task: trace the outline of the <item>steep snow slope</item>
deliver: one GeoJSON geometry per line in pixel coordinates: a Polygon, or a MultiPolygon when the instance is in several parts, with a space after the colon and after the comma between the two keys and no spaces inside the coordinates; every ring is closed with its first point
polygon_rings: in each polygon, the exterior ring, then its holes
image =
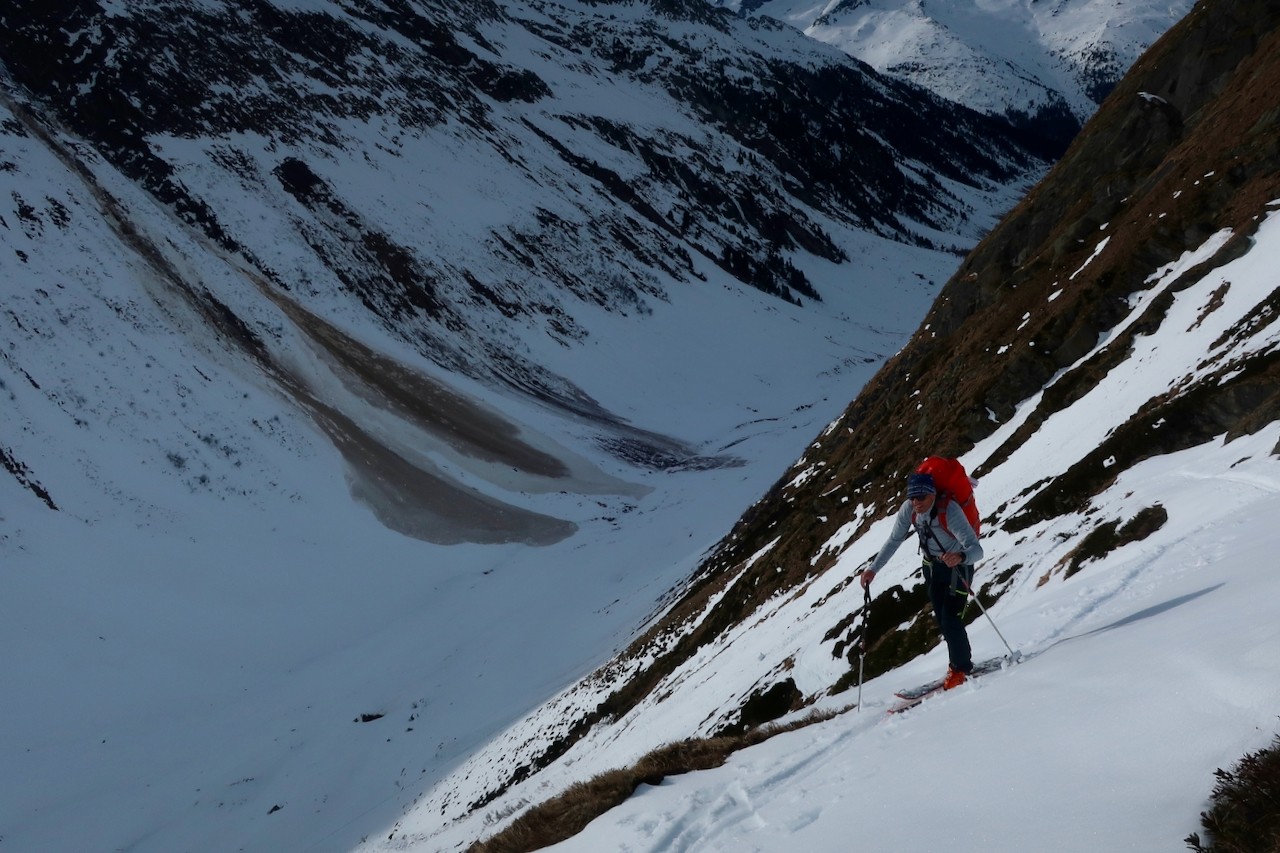
{"type": "MultiPolygon", "coordinates": [[[[275,301],[260,297],[251,277],[104,165],[90,184],[10,119],[4,142],[7,236],[0,387],[3,398],[3,602],[4,680],[17,697],[2,713],[6,798],[0,823],[14,849],[68,850],[132,846],[138,849],[342,849],[398,814],[402,806],[497,729],[617,647],[694,566],[698,557],[904,335],[935,289],[924,282],[909,286],[873,320],[854,302],[827,301],[831,314],[811,312],[735,286],[714,273],[630,321],[600,312],[591,343],[577,349],[578,378],[606,404],[724,462],[653,472],[600,450],[596,429],[439,371],[389,336],[363,336],[507,424],[519,424],[517,437],[576,470],[549,490],[531,474],[505,481],[357,382],[275,301]],[[503,505],[501,540],[517,531],[536,544],[440,545],[394,533],[371,512],[354,448],[400,447],[503,505]],[[270,358],[253,359],[223,336],[187,286],[253,323],[270,358]],[[713,317],[735,330],[708,346],[704,332],[713,317]],[[343,444],[357,426],[384,436],[380,443],[343,444]],[[353,723],[362,714],[386,714],[378,723],[353,723]]],[[[869,238],[864,250],[938,281],[953,260],[869,238]]],[[[473,538],[492,523],[471,515],[473,538]]],[[[428,513],[411,504],[406,525],[428,513]]],[[[552,344],[542,357],[568,362],[552,344]]]]}
{"type": "MultiPolygon", "coordinates": [[[[1029,575],[992,613],[1000,630],[1024,655],[1023,663],[945,694],[901,717],[884,714],[893,690],[936,675],[947,663],[940,650],[863,686],[864,707],[736,754],[720,769],[669,778],[657,787],[643,786],[628,802],[598,819],[572,840],[547,848],[558,851],[839,851],[854,846],[901,849],[1076,851],[1093,847],[1133,851],[1176,851],[1190,832],[1201,831],[1198,818],[1214,785],[1213,771],[1271,743],[1277,727],[1275,709],[1280,700],[1274,651],[1280,636],[1268,604],[1280,590],[1268,556],[1276,547],[1270,521],[1280,509],[1280,466],[1272,453],[1280,432],[1273,427],[1260,434],[1150,461],[1124,475],[1107,497],[1107,509],[1123,516],[1154,500],[1171,514],[1165,529],[1093,563],[1067,581],[1036,590],[1029,575]]],[[[803,625],[780,618],[736,639],[741,655],[770,654],[786,629],[804,631],[803,625]]],[[[982,619],[970,630],[979,653],[1002,653],[1005,646],[982,619]]],[[[842,708],[851,693],[819,701],[818,707],[842,708]]],[[[1064,555],[1049,549],[1036,554],[1047,567],[1064,555]]]]}
{"type": "MultiPolygon", "coordinates": [[[[1141,59],[1047,178],[962,262],[915,335],[705,560],[667,613],[614,661],[497,739],[396,828],[424,847],[457,845],[506,824],[519,810],[672,739],[735,729],[755,709],[755,720],[849,700],[859,638],[868,640],[868,678],[909,663],[893,680],[909,683],[939,672],[938,654],[912,660],[936,642],[913,560],[902,552],[866,610],[851,577],[883,542],[907,472],[928,452],[957,453],[978,476],[988,549],[980,591],[998,619],[1012,621],[1014,642],[1044,654],[992,684],[1011,684],[1043,662],[1066,659],[1054,642],[1110,626],[1151,625],[1156,668],[1143,681],[1174,679],[1180,659],[1165,641],[1182,626],[1155,619],[1185,600],[1192,632],[1242,604],[1240,587],[1214,601],[1190,580],[1200,566],[1220,576],[1269,547],[1280,417],[1280,320],[1271,265],[1280,247],[1280,18],[1274,5],[1251,0],[1204,2],[1141,59]],[[460,820],[440,831],[439,815],[453,812],[460,820]],[[1184,581],[1162,586],[1165,570],[1184,581]]],[[[1131,839],[1135,831],[1155,850],[1191,830],[1212,769],[1269,740],[1275,693],[1246,684],[1276,662],[1264,654],[1275,636],[1252,607],[1223,635],[1249,657],[1210,671],[1210,657],[1199,657],[1187,676],[1205,693],[1206,714],[1180,714],[1158,730],[1193,740],[1209,713],[1231,721],[1209,747],[1176,764],[1163,761],[1166,740],[1133,739],[1140,751],[1123,770],[1153,766],[1170,772],[1147,781],[1160,805],[1120,832],[1115,812],[1098,806],[1093,837],[1131,839]]],[[[622,832],[619,843],[672,844],[684,823],[650,814],[622,832]]],[[[1129,678],[1127,671],[1093,674],[1072,656],[1053,676],[1114,687],[1129,678]]],[[[888,801],[866,792],[887,822],[907,823],[916,804],[897,788],[888,801]]],[[[1070,754],[1086,729],[1069,726],[1051,748],[1070,754]]],[[[1018,827],[1000,822],[995,845],[1016,847],[1018,827]]],[[[1107,744],[1125,740],[1128,718],[1105,728],[1107,744]]],[[[986,654],[1001,647],[979,621],[986,654]]],[[[1162,697],[1180,689],[1176,681],[1151,685],[1162,697]]],[[[1119,660],[1135,660],[1134,648],[1117,647],[1119,660]]],[[[742,840],[737,830],[707,846],[742,840]]],[[[1040,707],[1052,714],[1053,691],[1040,707]]],[[[859,754],[878,754],[862,740],[859,754]]]]}
{"type": "Polygon", "coordinates": [[[707,550],[907,336],[966,246],[995,220],[1035,162],[981,115],[942,107],[790,31],[659,4],[445,4],[249,3],[15,4],[6,7],[0,167],[0,639],[9,649],[0,676],[15,698],[0,714],[0,836],[16,850],[342,850],[387,824],[496,733],[602,662],[661,608],[707,550]]]}
{"type": "MultiPolygon", "coordinates": [[[[1039,835],[1044,849],[1073,850],[1087,837],[1126,849],[1166,849],[1193,830],[1216,768],[1271,740],[1277,689],[1276,629],[1260,603],[1275,584],[1258,564],[1275,539],[1267,523],[1280,495],[1280,430],[1273,424],[1254,435],[1229,441],[1226,437],[1128,469],[1083,508],[1018,530],[990,528],[979,583],[1006,591],[991,613],[1006,639],[1030,659],[1014,670],[976,682],[899,720],[882,718],[893,689],[929,679],[946,668],[940,648],[864,686],[864,711],[847,713],[812,732],[756,748],[705,779],[673,782],[670,794],[645,793],[562,848],[651,850],[839,849],[839,839],[862,836],[913,848],[946,837],[963,850],[1016,849],[1039,835]],[[913,820],[921,774],[939,774],[956,796],[913,820]],[[1141,534],[1090,547],[1083,534],[1118,529],[1153,514],[1157,521],[1141,534]],[[1088,781],[1101,774],[1145,791],[1141,808],[1088,781]],[[994,807],[992,800],[1017,790],[1015,815],[994,807]],[[1170,757],[1169,743],[1189,744],[1170,757]]],[[[547,710],[504,734],[396,829],[426,849],[450,849],[491,822],[500,827],[515,803],[534,803],[606,769],[630,765],[651,748],[688,736],[710,736],[736,721],[740,703],[783,678],[812,700],[805,708],[846,708],[857,694],[831,690],[848,670],[850,616],[861,610],[862,590],[850,579],[882,544],[892,522],[873,507],[857,507],[854,517],[880,519],[865,527],[844,526],[817,550],[841,555],[831,569],[768,603],[709,642],[624,716],[597,726],[532,782],[517,785],[473,819],[437,835],[437,809],[494,786],[552,721],[596,706],[625,661],[556,699],[547,710]]],[[[982,508],[1012,515],[1033,496],[1026,472],[1048,477],[1089,452],[1153,397],[1215,375],[1218,366],[1280,351],[1280,319],[1272,313],[1247,336],[1232,337],[1275,293],[1269,268],[1280,247],[1280,213],[1272,213],[1258,230],[1249,253],[1173,290],[1172,285],[1222,248],[1224,234],[1157,272],[1100,349],[1104,349],[1155,300],[1173,298],[1162,322],[1142,335],[1124,370],[1114,372],[1092,392],[1047,419],[1014,457],[988,470],[978,489],[982,508]],[[1204,355],[1226,345],[1220,361],[1204,355]]],[[[916,586],[917,562],[906,548],[877,579],[878,590],[916,586]]],[[[977,471],[1024,421],[1013,419],[963,457],[977,471]]],[[[1008,652],[988,622],[978,618],[971,630],[978,657],[1008,652]]],[[[1034,398],[1019,413],[1035,411],[1034,398]]]]}

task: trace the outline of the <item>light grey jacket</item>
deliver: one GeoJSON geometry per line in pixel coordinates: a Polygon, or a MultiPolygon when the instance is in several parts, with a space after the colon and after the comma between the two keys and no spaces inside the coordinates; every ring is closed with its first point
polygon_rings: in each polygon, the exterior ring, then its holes
{"type": "MultiPolygon", "coordinates": [[[[958,502],[952,500],[947,503],[946,518],[948,530],[943,527],[941,519],[922,512],[916,519],[916,525],[927,526],[931,534],[924,537],[927,558],[939,560],[944,552],[964,553],[964,564],[973,565],[985,555],[978,538],[958,502]]],[[[913,510],[910,501],[906,501],[897,513],[894,526],[888,538],[868,569],[874,575],[887,563],[902,544],[916,532],[912,522],[913,510]]]]}

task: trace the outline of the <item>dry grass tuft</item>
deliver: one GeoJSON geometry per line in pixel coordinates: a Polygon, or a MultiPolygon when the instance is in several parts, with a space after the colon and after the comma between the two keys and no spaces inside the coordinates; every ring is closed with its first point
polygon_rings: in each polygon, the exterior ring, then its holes
{"type": "Polygon", "coordinates": [[[642,784],[656,785],[667,777],[721,766],[734,751],[763,742],[777,735],[830,719],[846,710],[814,712],[791,723],[759,727],[738,735],[687,739],[662,746],[645,755],[632,767],[609,771],[585,782],[575,783],[559,795],[528,810],[504,829],[488,839],[472,844],[467,853],[525,853],[543,848],[571,837],[586,827],[592,820],[625,801],[642,784]]]}

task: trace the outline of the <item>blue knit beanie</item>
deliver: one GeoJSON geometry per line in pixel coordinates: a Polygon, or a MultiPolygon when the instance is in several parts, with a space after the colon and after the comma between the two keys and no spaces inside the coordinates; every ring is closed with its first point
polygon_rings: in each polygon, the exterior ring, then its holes
{"type": "Polygon", "coordinates": [[[931,474],[925,473],[909,474],[907,489],[907,498],[913,498],[922,497],[936,493],[936,487],[935,482],[931,474]]]}

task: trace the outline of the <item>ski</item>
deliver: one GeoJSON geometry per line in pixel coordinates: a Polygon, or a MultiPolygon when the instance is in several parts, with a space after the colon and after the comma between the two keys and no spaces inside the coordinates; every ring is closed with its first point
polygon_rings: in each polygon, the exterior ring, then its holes
{"type": "MultiPolygon", "coordinates": [[[[943,679],[939,679],[911,688],[900,690],[894,694],[900,701],[889,708],[887,713],[899,713],[916,706],[931,696],[943,691],[943,679]]],[[[973,670],[967,676],[971,678],[1002,669],[1008,664],[1017,662],[1015,658],[1008,656],[999,656],[975,663],[973,670]]]]}
{"type": "Polygon", "coordinates": [[[900,699],[885,710],[887,714],[898,714],[914,708],[921,704],[928,698],[938,693],[943,692],[941,686],[928,692],[910,699],[900,699]]]}

